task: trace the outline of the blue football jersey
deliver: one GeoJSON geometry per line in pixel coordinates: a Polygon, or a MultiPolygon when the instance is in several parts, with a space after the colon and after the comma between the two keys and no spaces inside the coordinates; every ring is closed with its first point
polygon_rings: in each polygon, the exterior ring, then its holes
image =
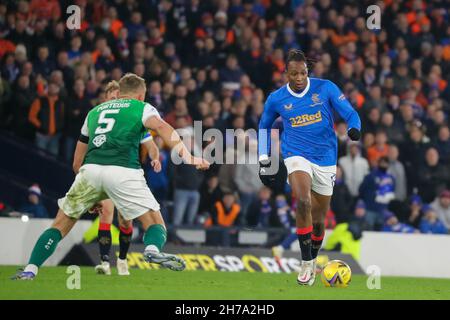
{"type": "Polygon", "coordinates": [[[301,156],[313,163],[322,166],[331,166],[337,164],[337,139],[334,129],[334,113],[339,114],[348,125],[348,129],[355,128],[361,131],[361,122],[357,113],[348,101],[345,96],[334,83],[328,80],[313,78],[308,78],[307,87],[300,93],[293,92],[288,84],[271,93],[266,101],[259,125],[258,150],[260,156],[269,154],[270,146],[270,134],[265,135],[263,129],[270,129],[276,118],[280,115],[284,127],[281,137],[281,150],[283,159],[294,156],[301,156]]]}

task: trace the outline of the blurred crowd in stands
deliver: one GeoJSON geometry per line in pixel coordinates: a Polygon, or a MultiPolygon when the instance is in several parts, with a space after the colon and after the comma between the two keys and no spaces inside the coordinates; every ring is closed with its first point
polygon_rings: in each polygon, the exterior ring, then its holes
{"type": "MultiPolygon", "coordinates": [[[[348,141],[346,124],[337,118],[336,131],[339,148],[338,174],[327,223],[330,229],[337,223],[348,222],[355,236],[365,230],[381,230],[399,232],[447,233],[450,228],[450,28],[450,8],[445,0],[386,0],[377,2],[381,9],[381,30],[368,30],[366,8],[374,1],[292,0],[185,0],[111,0],[79,1],[31,0],[0,3],[0,126],[70,164],[84,118],[90,109],[104,100],[104,88],[109,80],[118,80],[125,72],[133,72],[146,79],[148,87],[146,100],[155,106],[167,122],[176,128],[191,130],[194,121],[202,120],[203,129],[216,128],[224,132],[227,148],[233,148],[234,139],[226,136],[225,129],[256,129],[268,94],[285,83],[285,54],[289,48],[302,49],[310,60],[309,76],[330,79],[342,89],[362,119],[362,138],[360,144],[348,141]],[[81,30],[68,30],[66,8],[74,3],[81,8],[81,30]]],[[[173,166],[161,138],[154,138],[161,151],[162,172],[157,174],[146,168],[148,181],[170,223],[175,225],[283,227],[282,216],[295,210],[288,186],[282,180],[278,191],[265,188],[258,179],[258,165],[215,165],[205,174],[188,165],[173,166]]],[[[256,153],[255,137],[240,141],[247,145],[247,153],[256,153]]],[[[30,196],[41,193],[30,187],[29,208],[36,200],[30,196]]],[[[45,210],[37,210],[35,217],[44,216],[45,210]]]]}

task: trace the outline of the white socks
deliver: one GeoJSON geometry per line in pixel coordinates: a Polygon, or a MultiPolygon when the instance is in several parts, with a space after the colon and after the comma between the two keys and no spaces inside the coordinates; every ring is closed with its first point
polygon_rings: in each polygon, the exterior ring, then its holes
{"type": "Polygon", "coordinates": [[[31,272],[35,275],[39,274],[38,273],[38,267],[36,265],[32,264],[29,264],[25,267],[24,272],[31,272]]]}
{"type": "Polygon", "coordinates": [[[148,245],[147,247],[146,245],[145,251],[147,251],[158,252],[159,254],[159,249],[154,245],[148,245]]]}

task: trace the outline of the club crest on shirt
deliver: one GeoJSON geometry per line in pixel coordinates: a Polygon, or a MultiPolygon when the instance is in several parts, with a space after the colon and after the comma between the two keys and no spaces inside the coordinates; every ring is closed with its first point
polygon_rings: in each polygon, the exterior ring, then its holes
{"type": "Polygon", "coordinates": [[[292,103],[290,104],[284,105],[284,109],[287,110],[291,110],[293,108],[293,104],[292,103]]]}
{"type": "Polygon", "coordinates": [[[319,97],[319,94],[315,93],[313,94],[312,95],[311,99],[312,101],[314,103],[309,106],[312,107],[318,105],[322,105],[323,103],[319,97]]]}
{"type": "Polygon", "coordinates": [[[106,142],[106,136],[103,134],[96,136],[93,140],[92,142],[96,147],[100,147],[102,144],[106,142]]]}

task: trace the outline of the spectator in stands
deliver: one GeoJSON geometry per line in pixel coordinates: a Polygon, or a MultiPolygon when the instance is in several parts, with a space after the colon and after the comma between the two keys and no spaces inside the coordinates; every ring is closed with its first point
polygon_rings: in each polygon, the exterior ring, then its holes
{"type": "Polygon", "coordinates": [[[277,215],[279,219],[279,223],[287,230],[290,232],[291,228],[294,226],[295,216],[295,212],[291,207],[287,201],[286,196],[283,194],[278,194],[275,199],[276,209],[277,215]]]}
{"type": "Polygon", "coordinates": [[[50,21],[50,20],[57,21],[61,18],[61,10],[60,6],[59,1],[55,0],[32,0],[29,9],[33,19],[42,19],[50,21]]]}
{"type": "Polygon", "coordinates": [[[44,205],[41,202],[41,190],[38,184],[34,184],[29,187],[27,201],[19,206],[18,211],[30,214],[33,218],[49,218],[48,212],[44,205]]]}
{"type": "Polygon", "coordinates": [[[420,224],[419,228],[421,233],[444,234],[448,234],[448,230],[442,221],[439,219],[437,214],[433,207],[426,205],[423,210],[424,214],[424,216],[421,221],[420,224]]]}
{"type": "MultiPolygon", "coordinates": [[[[200,196],[199,189],[203,181],[204,173],[196,169],[195,166],[189,165],[183,163],[178,165],[174,166],[173,172],[174,182],[174,202],[173,223],[176,227],[184,224],[185,219],[187,225],[193,225],[196,219],[200,202],[200,196]]],[[[194,138],[192,136],[190,143],[186,141],[185,143],[189,151],[194,150],[194,148],[198,148],[195,144],[194,138]]]]}
{"type": "Polygon", "coordinates": [[[220,70],[219,77],[220,81],[223,83],[223,87],[230,90],[235,91],[240,89],[240,83],[241,77],[243,73],[238,63],[237,57],[234,55],[229,55],[226,61],[226,66],[220,70]]]}
{"type": "Polygon", "coordinates": [[[350,215],[348,223],[348,229],[352,234],[354,239],[357,240],[361,238],[363,231],[369,231],[373,230],[373,223],[371,217],[367,216],[366,206],[363,200],[359,199],[356,203],[354,207],[353,215],[350,215]]]}
{"type": "Polygon", "coordinates": [[[258,191],[258,197],[251,204],[249,208],[249,213],[247,219],[247,224],[251,226],[260,227],[271,227],[279,226],[279,219],[277,215],[276,206],[271,196],[273,192],[268,188],[264,186],[258,191]]]}
{"type": "Polygon", "coordinates": [[[409,206],[407,206],[406,215],[407,216],[403,219],[402,220],[402,216],[397,216],[399,217],[401,222],[404,222],[414,227],[415,228],[419,228],[420,223],[423,217],[424,211],[423,209],[425,205],[423,203],[422,199],[419,195],[415,194],[414,193],[411,197],[409,206]]]}
{"type": "Polygon", "coordinates": [[[381,128],[386,132],[388,140],[390,143],[399,144],[403,142],[405,138],[404,139],[405,132],[405,128],[398,123],[399,122],[395,120],[394,114],[391,112],[387,111],[382,114],[381,121],[381,128]]]}
{"type": "Polygon", "coordinates": [[[67,101],[67,107],[65,111],[66,118],[65,121],[65,144],[64,157],[70,164],[72,161],[76,143],[80,134],[80,130],[86,117],[92,106],[88,98],[85,93],[85,85],[83,79],[77,79],[74,84],[73,91],[67,101]]]}
{"type": "Polygon", "coordinates": [[[336,179],[333,190],[333,195],[330,203],[330,207],[334,214],[337,224],[349,221],[354,203],[354,200],[347,186],[344,182],[345,178],[342,170],[339,164],[336,169],[336,179]]]}
{"type": "Polygon", "coordinates": [[[404,164],[408,183],[408,192],[411,193],[412,189],[418,185],[418,169],[423,163],[424,159],[417,155],[425,155],[426,150],[429,146],[429,141],[424,133],[424,128],[422,123],[418,121],[413,121],[409,129],[409,138],[404,142],[400,148],[400,161],[404,164]]]}
{"type": "Polygon", "coordinates": [[[440,191],[446,188],[450,180],[450,176],[449,171],[447,167],[439,163],[439,154],[435,148],[430,148],[426,151],[425,158],[425,164],[417,168],[418,172],[418,185],[419,193],[425,202],[427,203],[431,202],[440,191]]]}
{"type": "MultiPolygon", "coordinates": [[[[237,187],[239,193],[241,209],[241,219],[245,220],[249,206],[256,200],[258,192],[261,188],[263,186],[259,177],[259,167],[256,163],[256,158],[254,163],[250,163],[251,157],[257,154],[257,141],[252,139],[248,143],[248,151],[242,154],[238,154],[238,164],[236,165],[235,180],[235,184],[237,187]]],[[[243,140],[241,143],[246,144],[243,140]]]]}
{"type": "Polygon", "coordinates": [[[367,153],[368,160],[371,167],[375,167],[377,165],[378,161],[380,158],[388,155],[389,147],[387,143],[387,136],[385,131],[381,130],[378,130],[375,136],[375,144],[372,146],[368,148],[367,153]]]}
{"type": "Polygon", "coordinates": [[[50,56],[49,49],[47,45],[41,45],[38,49],[37,55],[37,59],[33,64],[33,69],[36,74],[39,75],[39,74],[45,78],[48,79],[51,73],[55,68],[55,64],[51,57],[50,56]]]}
{"type": "Polygon", "coordinates": [[[177,119],[182,118],[184,118],[187,126],[188,124],[190,127],[193,123],[191,116],[189,114],[187,106],[186,100],[182,98],[179,98],[175,100],[174,110],[167,114],[164,120],[176,129],[180,128],[180,127],[177,123],[177,119]]]}
{"type": "Polygon", "coordinates": [[[395,181],[395,198],[400,201],[404,201],[407,196],[407,186],[406,175],[404,167],[402,163],[398,161],[399,155],[399,151],[397,146],[391,144],[389,147],[388,156],[389,162],[388,173],[394,177],[395,181]]]}
{"type": "Polygon", "coordinates": [[[440,127],[438,132],[438,136],[435,142],[435,146],[438,151],[441,164],[449,166],[450,162],[450,130],[448,126],[449,125],[445,125],[440,127]]]}
{"type": "Polygon", "coordinates": [[[450,229],[450,190],[443,190],[439,195],[431,204],[431,205],[436,212],[438,216],[438,217],[444,224],[449,231],[450,229]]]}
{"type": "Polygon", "coordinates": [[[344,181],[348,188],[352,197],[357,197],[358,195],[359,188],[364,178],[369,172],[369,165],[367,160],[360,155],[360,146],[359,142],[350,142],[348,146],[349,150],[347,155],[339,159],[339,164],[342,169],[344,181]]]}
{"type": "Polygon", "coordinates": [[[239,220],[240,206],[237,202],[234,193],[226,191],[223,195],[222,199],[216,202],[212,211],[211,217],[206,221],[206,226],[212,226],[231,227],[237,224],[239,220]]]}
{"type": "Polygon", "coordinates": [[[384,215],[385,222],[383,227],[381,231],[387,232],[408,233],[419,233],[420,231],[409,225],[408,224],[399,222],[397,217],[392,212],[385,210],[384,215]]]}
{"type": "Polygon", "coordinates": [[[0,76],[0,128],[5,127],[6,123],[6,119],[9,112],[10,112],[9,103],[11,99],[11,93],[10,83],[2,77],[1,73],[0,76]]]}
{"type": "Polygon", "coordinates": [[[387,209],[389,202],[395,198],[395,179],[391,174],[387,173],[389,162],[388,157],[381,157],[378,161],[377,167],[372,170],[372,172],[365,177],[360,187],[359,192],[362,199],[365,202],[368,214],[372,220],[372,226],[377,230],[383,223],[383,211],[387,209]]]}
{"type": "Polygon", "coordinates": [[[153,194],[158,202],[165,211],[165,203],[168,198],[168,193],[170,185],[168,167],[169,169],[170,152],[165,149],[163,140],[158,136],[154,137],[154,143],[158,146],[160,156],[159,160],[161,164],[161,172],[155,172],[150,166],[150,160],[147,156],[147,162],[145,168],[145,174],[147,183],[153,194]]]}
{"type": "Polygon", "coordinates": [[[217,175],[212,175],[205,180],[201,188],[200,193],[200,202],[199,211],[201,215],[207,216],[211,216],[211,212],[212,212],[216,203],[222,199],[223,194],[219,186],[219,180],[217,175]]]}
{"type": "Polygon", "coordinates": [[[54,83],[50,83],[48,87],[48,94],[43,97],[39,97],[34,100],[31,106],[29,113],[28,118],[31,123],[37,130],[36,137],[36,145],[40,148],[47,151],[56,156],[59,154],[59,145],[62,131],[64,127],[65,105],[59,98],[59,86],[54,83]]]}
{"type": "Polygon", "coordinates": [[[19,136],[24,138],[28,140],[34,140],[34,131],[32,126],[28,120],[28,115],[29,109],[32,103],[36,96],[35,92],[31,86],[29,77],[24,75],[20,75],[14,89],[14,93],[15,93],[12,97],[11,105],[12,107],[11,114],[12,112],[12,127],[14,132],[19,136]]]}

